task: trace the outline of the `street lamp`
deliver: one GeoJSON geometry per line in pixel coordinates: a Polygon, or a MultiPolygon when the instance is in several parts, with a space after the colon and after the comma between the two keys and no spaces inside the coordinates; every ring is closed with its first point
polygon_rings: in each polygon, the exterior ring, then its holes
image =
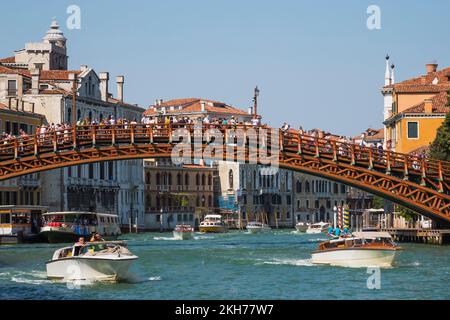
{"type": "Polygon", "coordinates": [[[259,95],[260,92],[257,85],[254,90],[254,96],[253,100],[254,104],[254,117],[256,120],[257,116],[257,99],[259,95]]]}
{"type": "Polygon", "coordinates": [[[334,225],[334,229],[336,229],[337,212],[338,209],[336,205],[333,207],[334,216],[333,225],[334,225]]]}

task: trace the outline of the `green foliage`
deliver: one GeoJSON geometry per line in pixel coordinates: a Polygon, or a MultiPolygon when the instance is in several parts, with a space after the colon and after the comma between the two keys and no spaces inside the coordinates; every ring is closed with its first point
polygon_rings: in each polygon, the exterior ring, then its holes
{"type": "Polygon", "coordinates": [[[384,199],[378,196],[374,196],[373,198],[373,202],[372,207],[374,209],[384,209],[385,201],[384,199]]]}
{"type": "MultiPolygon", "coordinates": [[[[450,161],[450,110],[446,116],[445,120],[439,129],[438,129],[436,137],[430,147],[430,156],[435,159],[447,161],[450,161]]],[[[447,106],[450,106],[450,90],[449,93],[447,106]]]]}
{"type": "Polygon", "coordinates": [[[405,218],[405,220],[409,222],[413,220],[418,214],[415,212],[402,206],[398,205],[396,211],[399,212],[399,215],[404,218],[405,218]]]}

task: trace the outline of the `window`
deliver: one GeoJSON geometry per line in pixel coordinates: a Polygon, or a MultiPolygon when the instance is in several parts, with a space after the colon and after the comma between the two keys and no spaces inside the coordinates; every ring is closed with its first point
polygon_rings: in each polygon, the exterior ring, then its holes
{"type": "Polygon", "coordinates": [[[302,185],[301,181],[298,180],[296,183],[296,191],[297,193],[301,193],[302,191],[302,185]]]}
{"type": "Polygon", "coordinates": [[[109,163],[108,161],[108,170],[109,176],[108,174],[109,180],[113,180],[113,178],[114,172],[113,174],[114,163],[110,161],[109,163]]]}
{"type": "Polygon", "coordinates": [[[89,164],[89,179],[93,179],[94,177],[94,164],[90,163],[92,164],[89,164]]]}
{"type": "Polygon", "coordinates": [[[418,122],[407,122],[407,135],[408,139],[418,139],[419,137],[418,126],[418,122]]]}
{"type": "Polygon", "coordinates": [[[15,96],[17,93],[17,87],[16,80],[8,80],[8,96],[15,96]]]}
{"type": "Polygon", "coordinates": [[[186,172],[185,177],[185,185],[188,186],[189,184],[189,176],[186,172]]]}
{"type": "Polygon", "coordinates": [[[234,188],[233,177],[233,171],[231,170],[229,170],[229,189],[233,189],[234,188]]]}

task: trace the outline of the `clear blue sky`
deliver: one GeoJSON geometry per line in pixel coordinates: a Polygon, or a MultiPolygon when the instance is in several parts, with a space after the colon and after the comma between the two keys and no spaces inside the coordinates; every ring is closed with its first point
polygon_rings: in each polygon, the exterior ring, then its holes
{"type": "MultiPolygon", "coordinates": [[[[7,1],[0,6],[3,13],[0,31],[0,56],[8,56],[29,41],[39,41],[48,28],[52,17],[56,16],[68,40],[70,60],[70,68],[78,68],[82,63],[94,67],[97,72],[109,70],[114,81],[116,75],[125,74],[125,97],[128,102],[137,103],[145,107],[158,98],[202,97],[223,101],[246,109],[250,105],[254,86],[258,85],[261,91],[259,109],[265,120],[273,125],[281,125],[283,121],[289,121],[292,126],[315,127],[347,135],[358,134],[367,127],[381,127],[383,102],[379,89],[383,83],[385,62],[384,57],[388,51],[397,67],[396,78],[400,80],[424,73],[424,64],[436,59],[441,67],[450,66],[450,43],[447,38],[450,27],[450,2],[445,0],[424,1],[412,0],[383,1],[377,0],[256,1],[220,0],[123,1],[107,0],[87,1],[43,0],[22,2],[7,1]],[[81,30],[66,30],[66,9],[72,3],[81,7],[81,30]],[[367,6],[375,4],[381,8],[381,30],[369,31],[366,26],[367,6]],[[28,10],[18,10],[18,6],[24,6],[28,10]]],[[[109,90],[116,93],[114,82],[109,90]]]]}

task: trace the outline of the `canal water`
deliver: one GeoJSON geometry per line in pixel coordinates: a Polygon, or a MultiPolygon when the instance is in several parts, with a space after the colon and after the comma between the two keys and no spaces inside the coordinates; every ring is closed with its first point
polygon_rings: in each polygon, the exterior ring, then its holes
{"type": "MultiPolygon", "coordinates": [[[[270,233],[257,235],[236,231],[225,234],[212,235],[196,234],[195,240],[187,241],[174,240],[170,233],[148,233],[125,235],[121,238],[127,240],[129,249],[140,257],[131,268],[132,276],[127,282],[114,284],[84,283],[78,286],[46,280],[45,263],[61,245],[40,244],[0,245],[0,299],[128,299],[450,299],[450,247],[415,244],[402,244],[405,250],[400,253],[393,268],[380,270],[380,289],[368,289],[368,278],[373,275],[364,268],[356,269],[313,265],[310,261],[311,253],[326,236],[299,234],[291,230],[276,230],[270,233]]],[[[377,282],[369,281],[372,285],[377,282]]]]}

